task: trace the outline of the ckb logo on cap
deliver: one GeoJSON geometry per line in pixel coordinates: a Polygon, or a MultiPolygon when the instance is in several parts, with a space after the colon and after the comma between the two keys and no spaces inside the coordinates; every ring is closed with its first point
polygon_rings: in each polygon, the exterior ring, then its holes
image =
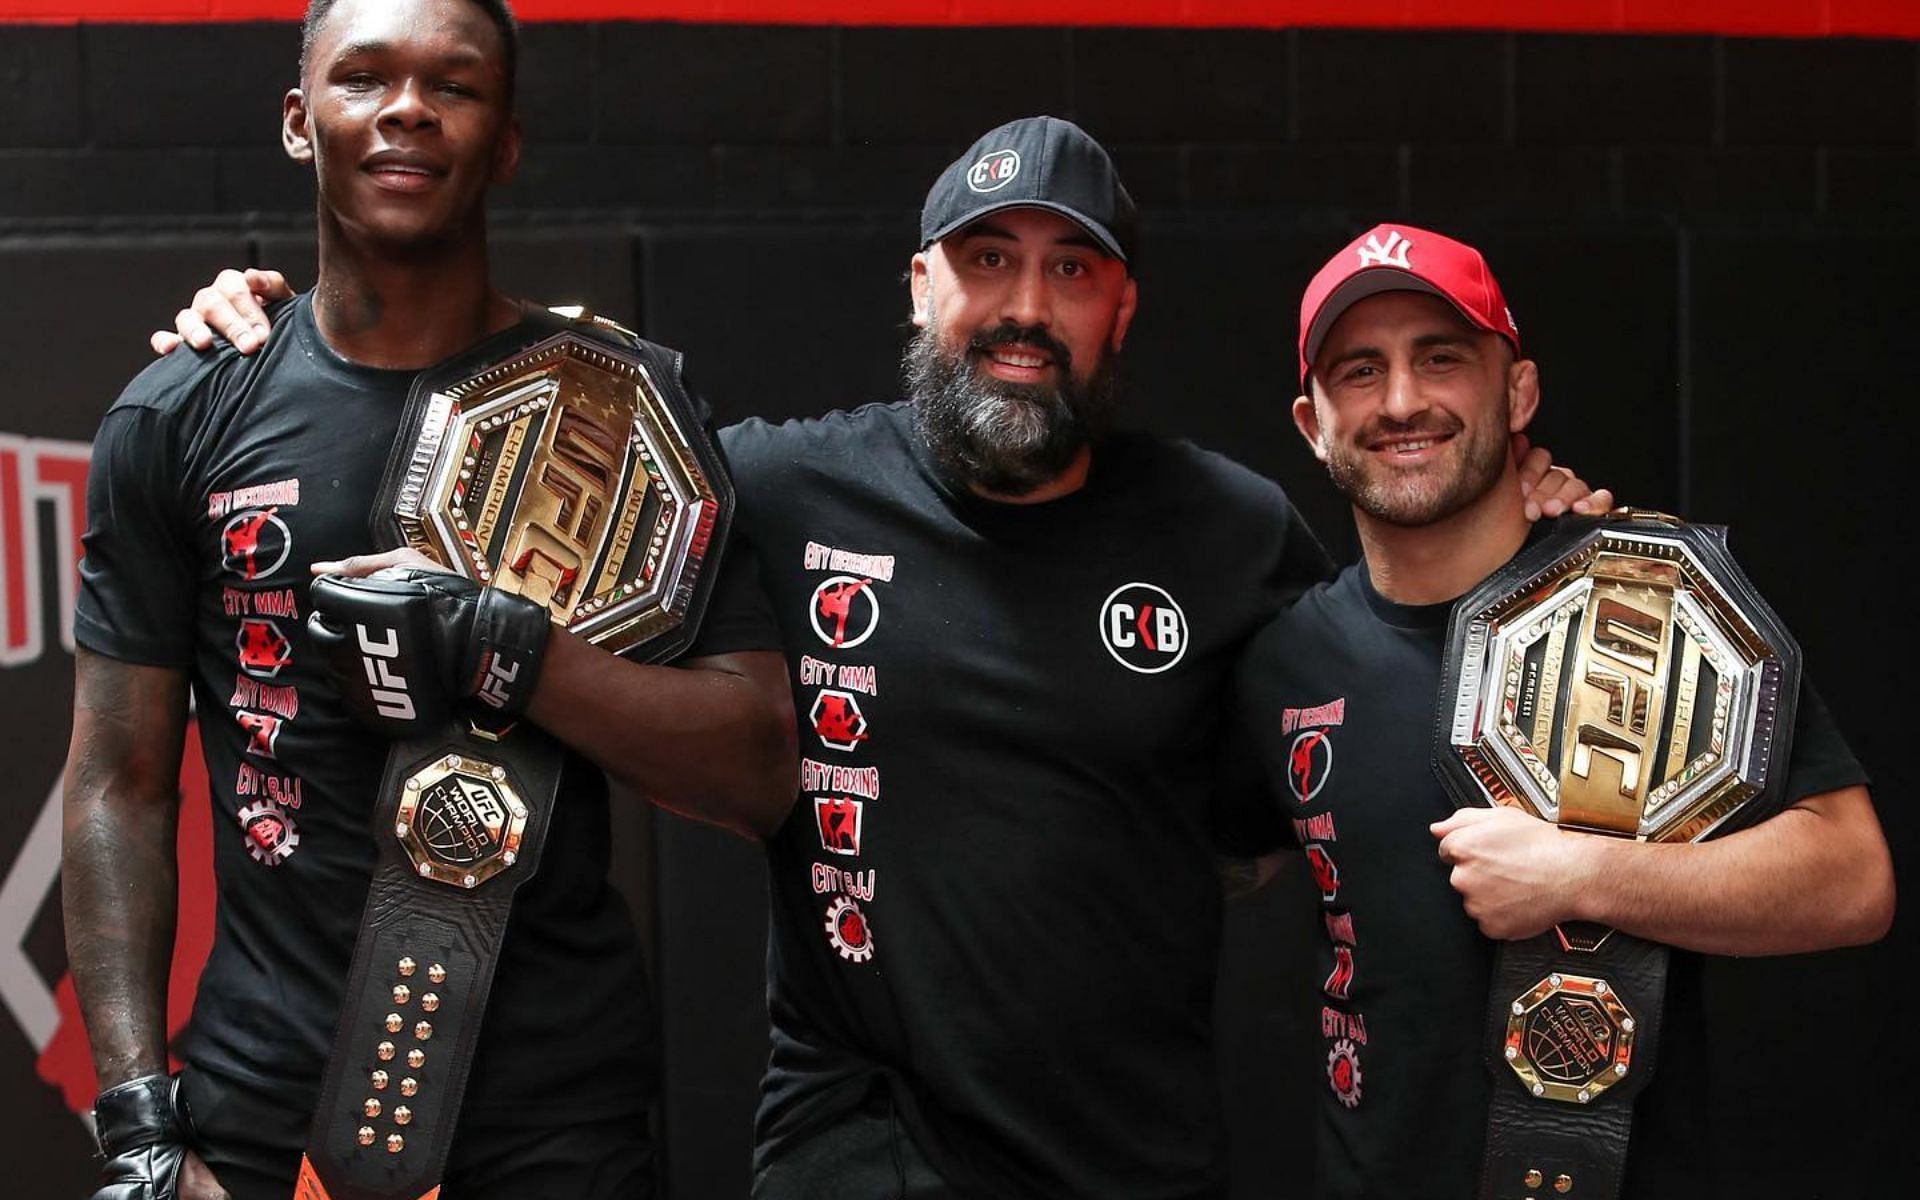
{"type": "Polygon", "coordinates": [[[1010,148],[986,154],[970,167],[966,177],[969,188],[978,193],[989,193],[1005,186],[1018,176],[1022,162],[1017,151],[1010,148]]]}

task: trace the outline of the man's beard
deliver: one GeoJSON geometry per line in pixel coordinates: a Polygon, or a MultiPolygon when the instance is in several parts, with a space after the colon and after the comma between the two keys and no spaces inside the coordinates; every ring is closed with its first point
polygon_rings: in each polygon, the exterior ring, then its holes
{"type": "Polygon", "coordinates": [[[1327,467],[1334,484],[1355,506],[1375,519],[1395,526],[1418,527],[1433,524],[1464,510],[1494,487],[1503,475],[1509,450],[1507,401],[1503,398],[1496,415],[1472,428],[1449,414],[1433,414],[1411,425],[1384,419],[1374,421],[1355,438],[1328,447],[1327,467]],[[1447,474],[1444,461],[1419,469],[1399,469],[1378,460],[1364,447],[1387,438],[1455,434],[1449,445],[1453,469],[1447,474]]]}
{"type": "Polygon", "coordinates": [[[960,482],[988,493],[1015,496],[1028,494],[1056,478],[1070,466],[1083,449],[1097,442],[1111,427],[1118,389],[1116,354],[1105,354],[1087,379],[1075,379],[1069,349],[1039,328],[1005,324],[978,334],[956,352],[942,349],[934,326],[918,330],[903,355],[903,377],[920,432],[942,467],[960,482]],[[991,346],[1027,344],[1047,351],[1060,378],[1059,384],[1017,384],[988,376],[982,365],[991,346]]]}

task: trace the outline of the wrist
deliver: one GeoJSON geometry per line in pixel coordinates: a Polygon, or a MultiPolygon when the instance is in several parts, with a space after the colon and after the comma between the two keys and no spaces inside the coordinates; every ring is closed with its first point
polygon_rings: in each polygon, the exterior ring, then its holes
{"type": "Polygon", "coordinates": [[[93,1108],[96,1138],[103,1153],[112,1156],[157,1143],[184,1143],[190,1141],[192,1124],[177,1076],[157,1072],[137,1077],[104,1090],[97,1095],[93,1108]]]}
{"type": "Polygon", "coordinates": [[[547,607],[505,590],[489,588],[477,593],[460,693],[477,699],[505,715],[525,712],[537,687],[553,625],[547,607]]]}
{"type": "Polygon", "coordinates": [[[1563,829],[1559,831],[1564,844],[1560,907],[1566,915],[1564,919],[1604,922],[1601,888],[1614,838],[1603,835],[1563,829]]]}

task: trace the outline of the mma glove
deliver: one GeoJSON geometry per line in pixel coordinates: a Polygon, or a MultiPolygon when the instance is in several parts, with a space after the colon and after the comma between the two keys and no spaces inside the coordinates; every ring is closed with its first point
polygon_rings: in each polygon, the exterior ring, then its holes
{"type": "Polygon", "coordinates": [[[388,568],[367,577],[322,576],[312,583],[308,633],[353,714],[374,730],[395,739],[431,732],[450,717],[456,703],[472,697],[503,719],[524,711],[536,686],[551,627],[548,610],[517,595],[478,584],[462,575],[414,568],[388,568]]]}
{"type": "Polygon", "coordinates": [[[176,1077],[155,1073],[130,1080],[100,1093],[93,1108],[96,1134],[102,1153],[107,1156],[93,1200],[176,1200],[183,1165],[192,1137],[192,1124],[176,1077]]]}

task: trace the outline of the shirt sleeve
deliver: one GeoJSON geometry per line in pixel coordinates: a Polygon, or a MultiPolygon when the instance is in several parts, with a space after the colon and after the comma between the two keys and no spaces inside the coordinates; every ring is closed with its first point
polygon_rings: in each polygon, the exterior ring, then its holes
{"type": "Polygon", "coordinates": [[[782,648],[777,623],[761,582],[757,557],[751,542],[736,522],[722,557],[720,568],[701,628],[682,658],[693,658],[723,654],[764,650],[778,652],[782,648]]]}
{"type": "Polygon", "coordinates": [[[1215,781],[1208,809],[1209,838],[1218,853],[1234,857],[1255,857],[1294,847],[1291,825],[1269,781],[1248,721],[1242,713],[1222,722],[1221,742],[1215,766],[1215,781]]]}
{"type": "Polygon", "coordinates": [[[1285,540],[1278,569],[1278,589],[1281,607],[1291,605],[1303,594],[1318,584],[1333,578],[1336,572],[1333,561],[1305,519],[1289,499],[1284,499],[1286,527],[1285,540]]]}
{"type": "Polygon", "coordinates": [[[108,412],[93,444],[87,487],[87,517],[74,626],[76,643],[100,654],[141,665],[186,668],[193,664],[196,606],[194,559],[181,507],[183,459],[175,422],[163,410],[124,404],[108,412]]]}
{"type": "Polygon", "coordinates": [[[1787,774],[1785,798],[1789,805],[1812,796],[1849,787],[1869,785],[1870,777],[1849,747],[1817,690],[1803,677],[1787,774]]]}
{"type": "Polygon", "coordinates": [[[1262,666],[1274,635],[1264,629],[1239,653],[1228,701],[1231,709],[1222,738],[1219,791],[1208,817],[1216,847],[1229,854],[1254,855],[1298,847],[1268,755],[1274,741],[1265,723],[1279,707],[1261,682],[1265,675],[1262,666]]]}
{"type": "MultiPolygon", "coordinates": [[[[701,628],[682,658],[691,658],[754,651],[781,651],[779,629],[760,576],[757,552],[748,529],[746,490],[738,476],[737,439],[713,431],[709,422],[709,436],[735,484],[736,506],[732,525],[701,628]]],[[[682,377],[682,381],[704,421],[711,410],[703,396],[682,377]]]]}

